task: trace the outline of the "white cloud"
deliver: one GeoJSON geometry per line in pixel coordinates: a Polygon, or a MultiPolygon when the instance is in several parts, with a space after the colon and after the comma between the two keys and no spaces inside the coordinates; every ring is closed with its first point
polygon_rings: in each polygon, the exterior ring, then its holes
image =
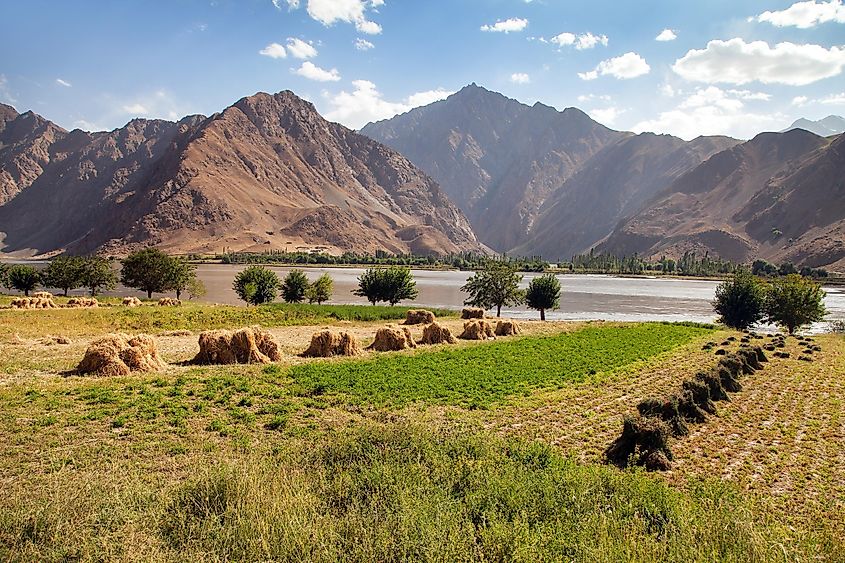
{"type": "Polygon", "coordinates": [[[369,8],[373,8],[383,5],[383,0],[308,0],[307,11],[312,18],[326,26],[330,26],[339,21],[354,24],[359,32],[367,34],[379,34],[382,30],[380,25],[367,19],[365,12],[369,8]]]}
{"type": "MultiPolygon", "coordinates": [[[[574,45],[576,49],[583,50],[592,48],[599,44],[607,46],[609,41],[606,35],[597,36],[589,32],[578,35],[568,32],[563,32],[551,38],[548,42],[555,44],[561,47],[574,45]]],[[[541,42],[546,42],[544,38],[540,38],[541,42]]]]}
{"type": "Polygon", "coordinates": [[[294,70],[294,73],[298,75],[314,81],[327,82],[339,81],[341,77],[337,69],[326,70],[319,67],[308,61],[305,61],[299,68],[294,70]]]}
{"type": "Polygon", "coordinates": [[[272,0],[273,5],[279,10],[281,10],[283,1],[285,1],[288,6],[290,10],[298,9],[300,4],[299,0],[272,0]]]}
{"type": "Polygon", "coordinates": [[[755,101],[770,101],[772,97],[770,94],[762,92],[755,92],[747,90],[741,90],[731,89],[726,91],[729,94],[738,97],[744,100],[755,101]]]}
{"type": "Polygon", "coordinates": [[[672,134],[687,140],[703,135],[726,135],[742,138],[749,138],[764,130],[780,130],[780,125],[786,118],[782,113],[756,113],[747,109],[742,99],[751,93],[745,91],[723,90],[714,86],[699,88],[680,102],[675,108],[659,114],[657,118],[641,121],[630,129],[638,133],[647,131],[672,134]]]}
{"type": "Polygon", "coordinates": [[[655,38],[656,41],[666,42],[675,40],[677,37],[676,33],[672,29],[665,29],[659,34],[655,38]]]}
{"type": "Polygon", "coordinates": [[[510,77],[510,82],[517,84],[526,84],[530,83],[530,76],[526,73],[513,73],[510,77]]]}
{"type": "Polygon", "coordinates": [[[584,80],[593,80],[600,76],[609,75],[619,79],[630,79],[650,73],[650,68],[645,59],[638,54],[633,52],[629,52],[620,56],[600,62],[594,70],[583,73],[578,73],[579,77],[584,80]]]}
{"type": "Polygon", "coordinates": [[[660,86],[659,90],[662,95],[668,97],[673,97],[682,93],[671,85],[672,84],[665,83],[660,86]]]}
{"type": "Polygon", "coordinates": [[[798,96],[794,97],[791,103],[796,106],[800,107],[806,105],[806,104],[809,100],[810,99],[806,96],[798,96]]]}
{"type": "Polygon", "coordinates": [[[0,101],[2,101],[10,104],[14,104],[18,101],[12,94],[6,77],[4,74],[0,74],[0,101]]]}
{"type": "Polygon", "coordinates": [[[82,119],[80,119],[73,122],[74,127],[90,132],[95,131],[101,131],[106,128],[100,126],[95,123],[82,119]]]}
{"type": "Polygon", "coordinates": [[[611,101],[611,96],[607,95],[597,95],[592,93],[585,95],[579,95],[577,98],[578,102],[583,103],[589,102],[595,100],[603,101],[607,102],[611,101]]]}
{"type": "Polygon", "coordinates": [[[370,122],[389,118],[419,106],[426,105],[448,97],[452,92],[440,89],[416,93],[399,102],[391,102],[384,99],[374,83],[364,80],[357,80],[352,83],[355,89],[351,92],[342,91],[335,96],[327,96],[331,109],[324,115],[330,120],[339,122],[349,127],[357,129],[370,122]]]}
{"type": "Polygon", "coordinates": [[[145,116],[149,114],[149,110],[145,106],[140,103],[134,103],[121,106],[124,113],[132,115],[140,115],[145,116]]]}
{"type": "Polygon", "coordinates": [[[481,26],[481,31],[492,32],[501,32],[506,33],[523,31],[529,23],[527,19],[519,18],[511,18],[506,20],[499,20],[493,25],[487,24],[481,26]]]}
{"type": "Polygon", "coordinates": [[[64,87],[68,87],[68,88],[72,87],[72,84],[60,78],[57,78],[56,81],[57,84],[64,87]]]}
{"type": "Polygon", "coordinates": [[[309,43],[298,38],[291,38],[293,37],[287,39],[287,51],[294,57],[298,59],[306,59],[316,57],[318,53],[316,49],[309,43]]]}
{"type": "Polygon", "coordinates": [[[777,83],[800,86],[840,74],[845,64],[845,48],[833,47],[826,49],[820,45],[806,44],[801,45],[785,42],[771,47],[764,41],[746,42],[739,37],[727,41],[711,40],[703,50],[690,50],[671,67],[679,75],[688,80],[711,83],[728,83],[740,85],[755,81],[767,84],[777,83]]]}
{"type": "Polygon", "coordinates": [[[841,92],[843,93],[833,94],[820,99],[819,102],[823,104],[834,105],[845,105],[845,92],[841,92]]]}
{"type": "Polygon", "coordinates": [[[355,49],[362,51],[366,51],[374,48],[376,46],[371,42],[362,38],[358,38],[355,42],[355,49]]]}
{"type": "Polygon", "coordinates": [[[766,11],[755,17],[750,17],[749,21],[767,22],[778,27],[792,26],[805,29],[827,22],[845,23],[845,8],[841,0],[833,0],[818,2],[810,0],[795,3],[785,10],[777,11],[766,11]]]}
{"type": "Polygon", "coordinates": [[[612,125],[621,114],[625,113],[625,110],[613,106],[607,108],[599,109],[595,109],[588,112],[593,119],[604,125],[612,125]]]}
{"type": "Polygon", "coordinates": [[[285,48],[281,44],[273,42],[269,44],[264,48],[259,51],[259,54],[270,57],[275,59],[286,58],[287,54],[285,48]]]}

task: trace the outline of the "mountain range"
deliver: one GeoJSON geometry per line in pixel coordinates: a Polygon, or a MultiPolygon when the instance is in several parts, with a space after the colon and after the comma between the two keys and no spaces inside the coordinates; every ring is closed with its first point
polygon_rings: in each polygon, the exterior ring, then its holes
{"type": "Polygon", "coordinates": [[[803,129],[811,132],[817,135],[825,137],[845,133],[845,118],[833,114],[822,119],[813,121],[805,118],[801,118],[797,120],[788,128],[781,132],[789,131],[793,129],[803,129]]]}
{"type": "Polygon", "coordinates": [[[687,141],[673,136],[617,131],[600,124],[575,107],[559,110],[539,103],[529,106],[473,84],[442,100],[354,131],[323,119],[312,105],[288,91],[246,97],[213,116],[188,116],[177,122],[137,119],[111,132],[67,131],[36,114],[0,104],[0,251],[23,256],[100,252],[119,255],[148,244],[183,253],[233,250],[310,250],[438,254],[494,251],[564,260],[589,249],[657,258],[693,250],[739,261],[761,258],[813,266],[845,267],[845,136],[815,134],[804,127],[762,134],[747,142],[717,135],[687,141]]]}

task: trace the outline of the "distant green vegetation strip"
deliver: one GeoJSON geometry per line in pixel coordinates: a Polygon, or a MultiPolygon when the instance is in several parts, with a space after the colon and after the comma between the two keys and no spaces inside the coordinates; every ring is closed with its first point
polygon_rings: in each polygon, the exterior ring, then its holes
{"type": "Polygon", "coordinates": [[[686,343],[693,338],[707,333],[710,329],[701,326],[653,323],[629,326],[586,328],[576,332],[550,337],[524,337],[464,348],[448,348],[409,355],[388,355],[372,360],[306,364],[292,368],[290,374],[306,396],[330,392],[346,394],[352,402],[399,406],[417,401],[475,407],[486,407],[511,395],[526,393],[539,388],[558,388],[568,383],[578,382],[595,373],[612,371],[637,361],[646,359],[686,343]]]}

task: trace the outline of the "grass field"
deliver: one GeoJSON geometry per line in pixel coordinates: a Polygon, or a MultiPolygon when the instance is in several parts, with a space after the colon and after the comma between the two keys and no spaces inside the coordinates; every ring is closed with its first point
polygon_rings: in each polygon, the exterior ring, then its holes
{"type": "MultiPolygon", "coordinates": [[[[831,334],[816,338],[822,349],[811,363],[799,362],[797,341],[788,339],[789,360],[772,360],[765,369],[743,379],[744,388],[687,438],[671,443],[676,459],[673,470],[663,474],[621,471],[599,464],[602,449],[620,432],[622,415],[643,398],[664,392],[717,360],[701,343],[723,339],[731,333],[699,326],[525,323],[525,336],[397,353],[371,354],[360,360],[304,360],[290,356],[274,366],[198,367],[177,365],[195,352],[196,335],[158,338],[170,367],[162,373],[102,379],[63,375],[103,325],[118,324],[119,308],[102,308],[100,324],[72,327],[80,335],[71,346],[49,346],[11,337],[9,324],[0,333],[0,561],[119,560],[436,561],[795,561],[838,560],[845,547],[845,418],[845,339],[831,334]]],[[[315,326],[288,325],[272,329],[288,354],[302,349],[315,326]]],[[[48,321],[31,313],[0,311],[0,316],[18,314],[15,331],[36,338],[48,321]]],[[[325,309],[315,311],[319,325],[338,323],[358,335],[371,335],[376,325],[370,321],[338,321],[325,309]]],[[[197,306],[199,315],[238,325],[242,318],[197,306]]],[[[160,312],[169,324],[172,308],[160,312]]]]}

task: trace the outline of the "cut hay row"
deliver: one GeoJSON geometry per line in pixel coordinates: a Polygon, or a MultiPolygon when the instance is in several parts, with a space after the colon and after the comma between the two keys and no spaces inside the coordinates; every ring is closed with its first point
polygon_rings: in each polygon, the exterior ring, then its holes
{"type": "Polygon", "coordinates": [[[68,308],[94,308],[99,307],[99,303],[97,299],[92,297],[73,297],[68,300],[65,306],[68,308]]]}
{"type": "Polygon", "coordinates": [[[38,297],[32,296],[34,297],[19,297],[12,300],[10,304],[11,308],[24,310],[35,309],[53,309],[57,307],[52,298],[38,297]]]}
{"type": "Polygon", "coordinates": [[[651,471],[671,469],[672,453],[669,448],[669,437],[679,438],[689,434],[688,423],[697,424],[706,422],[709,415],[716,415],[716,401],[730,401],[729,393],[743,390],[738,378],[763,368],[763,362],[769,361],[760,346],[752,348],[745,342],[736,352],[724,355],[712,370],[697,373],[694,378],[683,382],[679,392],[663,398],[647,398],[637,405],[638,416],[633,417],[628,415],[624,416],[622,434],[604,451],[605,462],[623,468],[633,465],[642,466],[651,471]]]}

